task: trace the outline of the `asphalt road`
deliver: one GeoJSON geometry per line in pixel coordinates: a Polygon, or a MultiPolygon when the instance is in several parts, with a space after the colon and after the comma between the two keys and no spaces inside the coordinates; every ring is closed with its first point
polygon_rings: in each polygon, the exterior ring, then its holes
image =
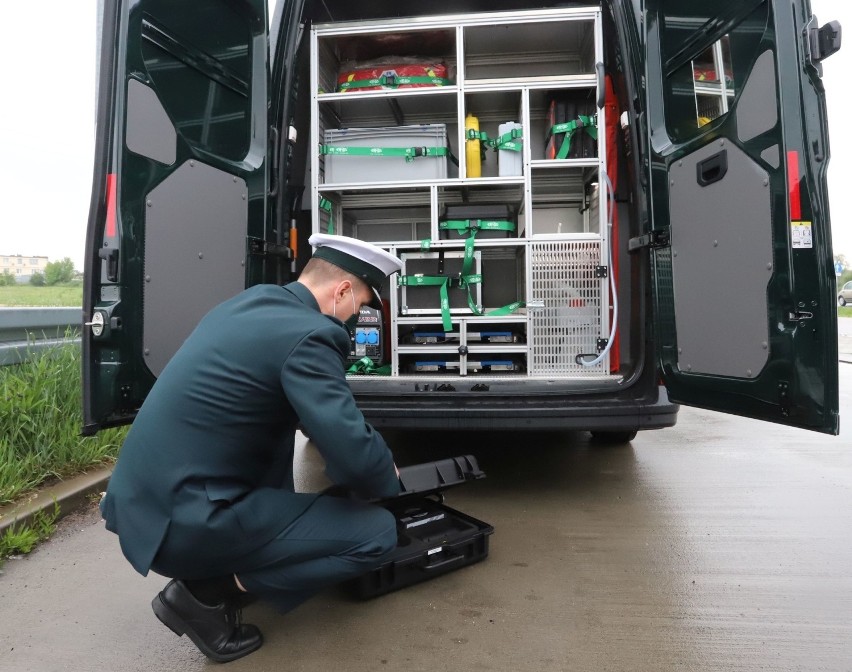
{"type": "MultiPolygon", "coordinates": [[[[629,447],[593,447],[585,434],[390,437],[403,464],[468,452],[476,453],[489,478],[448,492],[448,504],[495,525],[488,560],[427,583],[367,602],[358,602],[339,590],[328,591],[285,617],[257,605],[244,615],[262,628],[267,641],[259,652],[227,666],[228,670],[280,671],[512,671],[823,670],[852,671],[852,432],[830,437],[684,408],[676,428],[641,434],[629,447]]],[[[160,576],[138,577],[122,558],[115,537],[106,532],[92,509],[67,521],[59,534],[29,557],[8,562],[0,579],[0,671],[197,671],[211,666],[186,638],[177,638],[153,617],[149,600],[167,581],[160,576]]],[[[303,488],[321,487],[321,466],[310,449],[299,464],[303,488]]],[[[841,409],[852,409],[852,364],[841,364],[841,409]]]]}

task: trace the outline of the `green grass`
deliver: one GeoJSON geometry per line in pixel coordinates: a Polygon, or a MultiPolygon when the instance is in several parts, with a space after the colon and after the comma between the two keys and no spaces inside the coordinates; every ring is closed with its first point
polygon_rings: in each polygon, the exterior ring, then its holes
{"type": "Polygon", "coordinates": [[[843,307],[838,307],[838,317],[852,317],[852,306],[847,306],[843,307]]]}
{"type": "Polygon", "coordinates": [[[4,559],[12,555],[30,553],[38,543],[48,538],[56,530],[56,521],[60,512],[58,504],[54,502],[53,511],[39,511],[34,514],[30,525],[10,525],[0,537],[0,567],[2,567],[4,559]]]}
{"type": "Polygon", "coordinates": [[[53,478],[62,478],[80,473],[90,467],[110,462],[116,457],[126,429],[105,430],[92,437],[80,437],[82,422],[80,345],[64,345],[41,353],[23,364],[0,367],[0,505],[11,502],[53,478]]]}
{"type": "Polygon", "coordinates": [[[47,307],[77,307],[82,306],[82,283],[78,281],[61,285],[39,287],[27,285],[0,286],[0,307],[26,307],[30,306],[47,307]]]}

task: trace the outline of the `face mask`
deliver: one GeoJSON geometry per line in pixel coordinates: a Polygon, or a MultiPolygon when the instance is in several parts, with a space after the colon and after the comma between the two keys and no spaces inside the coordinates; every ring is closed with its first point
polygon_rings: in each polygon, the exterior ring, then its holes
{"type": "MultiPolygon", "coordinates": [[[[358,321],[359,317],[359,312],[356,307],[354,297],[354,293],[350,288],[350,292],[352,300],[353,314],[348,318],[344,322],[344,324],[350,332],[354,331],[358,321]]],[[[333,305],[333,316],[336,317],[336,301],[333,305]]]]}

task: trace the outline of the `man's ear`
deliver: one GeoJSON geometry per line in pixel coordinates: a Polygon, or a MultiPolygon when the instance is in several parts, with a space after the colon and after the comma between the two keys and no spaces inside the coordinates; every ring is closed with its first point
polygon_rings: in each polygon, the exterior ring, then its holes
{"type": "Polygon", "coordinates": [[[335,290],[334,299],[336,301],[342,301],[347,291],[352,291],[352,282],[348,280],[344,280],[338,284],[335,290]]]}

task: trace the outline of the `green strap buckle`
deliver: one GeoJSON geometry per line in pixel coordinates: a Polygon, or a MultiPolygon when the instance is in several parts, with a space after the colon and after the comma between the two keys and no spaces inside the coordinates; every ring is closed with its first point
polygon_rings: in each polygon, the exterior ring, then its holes
{"type": "Polygon", "coordinates": [[[350,89],[373,88],[379,86],[385,88],[394,89],[401,86],[422,85],[430,85],[438,87],[451,86],[452,82],[448,79],[434,76],[399,76],[392,74],[388,74],[375,78],[341,83],[338,87],[340,91],[345,91],[350,89]]]}

